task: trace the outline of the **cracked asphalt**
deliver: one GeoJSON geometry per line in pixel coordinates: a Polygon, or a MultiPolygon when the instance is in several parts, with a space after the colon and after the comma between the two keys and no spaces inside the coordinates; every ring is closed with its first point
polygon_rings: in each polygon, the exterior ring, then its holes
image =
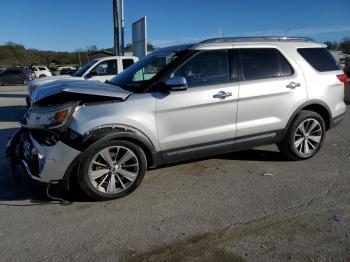
{"type": "Polygon", "coordinates": [[[131,195],[122,199],[106,202],[90,202],[78,195],[63,191],[59,188],[53,188],[52,194],[72,200],[71,205],[62,205],[45,197],[45,187],[24,177],[21,185],[17,185],[13,180],[3,152],[8,138],[18,127],[18,121],[25,110],[25,87],[1,87],[0,98],[0,261],[222,261],[350,261],[350,115],[336,128],[328,132],[323,148],[315,157],[307,161],[295,162],[286,160],[273,145],[157,169],[148,172],[141,186],[131,195]]]}

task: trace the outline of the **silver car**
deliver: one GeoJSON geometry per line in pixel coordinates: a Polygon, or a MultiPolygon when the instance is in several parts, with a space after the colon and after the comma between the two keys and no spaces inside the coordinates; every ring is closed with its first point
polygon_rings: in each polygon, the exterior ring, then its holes
{"type": "Polygon", "coordinates": [[[14,167],[20,164],[32,178],[50,184],[63,181],[68,185],[73,178],[77,180],[83,191],[92,198],[102,200],[118,198],[128,195],[140,184],[147,170],[162,165],[276,143],[282,153],[292,160],[303,160],[314,156],[320,149],[327,131],[342,120],[346,109],[344,102],[344,88],[347,78],[325,46],[310,39],[300,38],[285,38],[258,37],[254,38],[230,38],[210,39],[196,44],[175,46],[160,49],[130,67],[108,82],[59,80],[48,83],[33,94],[33,103],[23,120],[22,127],[9,141],[7,151],[14,167]]]}

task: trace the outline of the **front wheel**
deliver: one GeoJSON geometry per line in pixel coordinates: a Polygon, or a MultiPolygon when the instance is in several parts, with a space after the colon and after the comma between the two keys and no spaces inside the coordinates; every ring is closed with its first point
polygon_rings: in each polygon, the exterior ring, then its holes
{"type": "Polygon", "coordinates": [[[321,115],[313,111],[303,110],[298,115],[291,125],[284,138],[282,142],[278,146],[281,152],[285,154],[289,159],[296,160],[302,160],[310,158],[316,154],[320,149],[324,140],[325,136],[325,131],[326,129],[324,120],[321,115]]]}
{"type": "Polygon", "coordinates": [[[128,195],[139,186],[144,176],[147,166],[146,158],[144,153],[140,147],[131,142],[119,140],[110,141],[100,144],[94,145],[85,152],[85,157],[81,160],[78,176],[78,182],[81,188],[87,195],[96,200],[107,200],[119,198],[128,195]]]}

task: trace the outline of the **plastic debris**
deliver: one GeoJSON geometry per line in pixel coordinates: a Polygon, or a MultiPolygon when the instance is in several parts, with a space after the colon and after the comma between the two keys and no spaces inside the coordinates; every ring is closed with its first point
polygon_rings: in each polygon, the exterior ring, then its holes
{"type": "Polygon", "coordinates": [[[333,219],[338,222],[342,220],[343,218],[341,216],[337,215],[333,215],[333,219]]]}
{"type": "Polygon", "coordinates": [[[260,174],[263,176],[275,176],[273,174],[269,172],[265,172],[265,173],[260,174]]]}

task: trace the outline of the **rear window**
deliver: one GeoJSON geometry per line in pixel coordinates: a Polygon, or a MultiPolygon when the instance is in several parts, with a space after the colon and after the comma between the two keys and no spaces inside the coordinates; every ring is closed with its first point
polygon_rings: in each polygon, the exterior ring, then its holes
{"type": "Polygon", "coordinates": [[[325,48],[299,48],[297,50],[302,57],[315,69],[320,72],[322,72],[340,70],[340,67],[335,59],[329,51],[325,48]]]}

